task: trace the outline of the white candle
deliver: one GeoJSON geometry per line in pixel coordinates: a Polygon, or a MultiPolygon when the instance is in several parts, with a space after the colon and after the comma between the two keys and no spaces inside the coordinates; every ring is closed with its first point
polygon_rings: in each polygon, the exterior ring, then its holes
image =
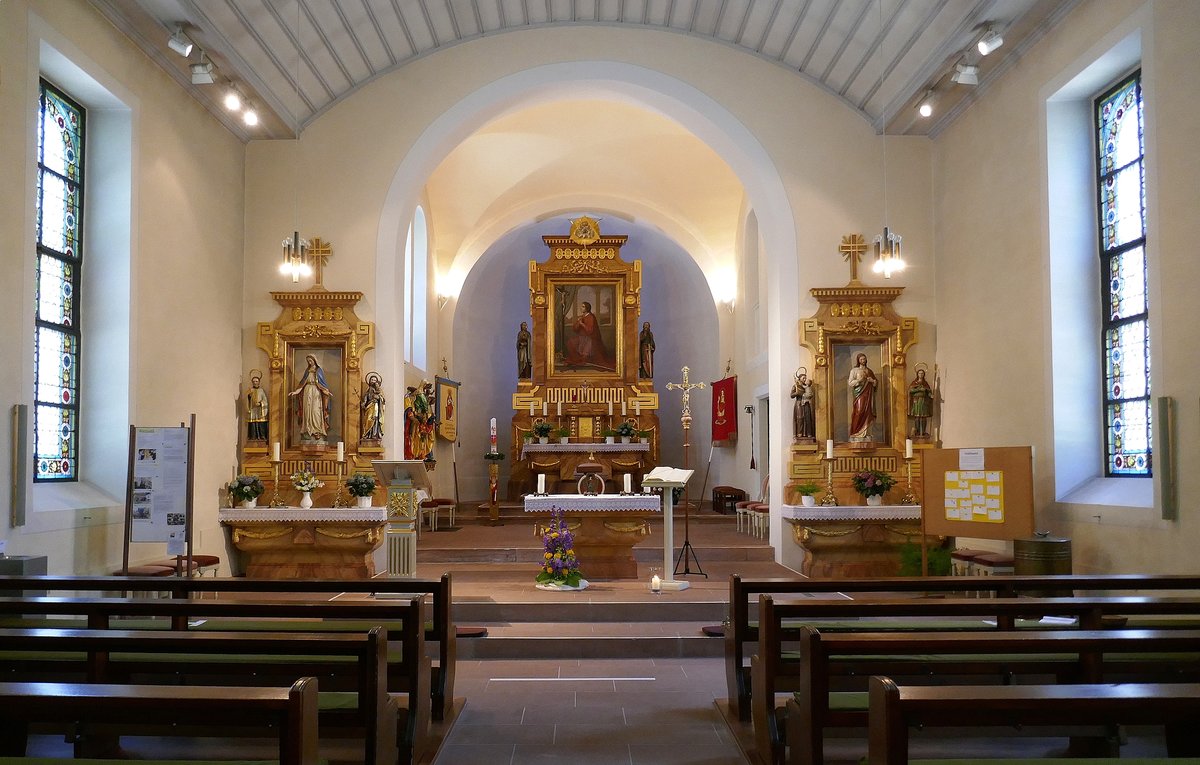
{"type": "Polygon", "coordinates": [[[274,442],[272,449],[272,461],[280,461],[281,457],[280,444],[279,442],[274,442]]]}
{"type": "Polygon", "coordinates": [[[561,401],[556,403],[556,415],[559,417],[563,416],[562,415],[562,403],[561,401]]]}
{"type": "Polygon", "coordinates": [[[529,417],[533,417],[535,413],[535,404],[532,400],[529,405],[529,417]]]}
{"type": "Polygon", "coordinates": [[[614,412],[613,403],[610,401],[607,406],[608,411],[607,412],[608,416],[612,417],[614,412]]]}
{"type": "Polygon", "coordinates": [[[545,400],[542,403],[542,410],[541,412],[542,416],[546,416],[548,413],[548,404],[545,400]]]}
{"type": "Polygon", "coordinates": [[[940,428],[935,428],[934,433],[934,441],[940,443],[940,428]]]}
{"type": "Polygon", "coordinates": [[[826,441],[826,459],[832,460],[834,457],[834,442],[831,438],[826,441]]]}
{"type": "Polygon", "coordinates": [[[906,439],[905,444],[905,455],[906,459],[913,459],[913,443],[911,439],[906,439]]]}
{"type": "Polygon", "coordinates": [[[344,449],[344,442],[339,441],[337,444],[337,460],[339,463],[344,461],[345,456],[344,449]]]}
{"type": "Polygon", "coordinates": [[[659,592],[661,589],[661,578],[657,574],[653,575],[651,580],[650,587],[651,591],[655,592],[659,592]]]}
{"type": "Polygon", "coordinates": [[[622,416],[626,416],[627,414],[627,404],[624,400],[621,403],[621,412],[622,416]]]}
{"type": "Polygon", "coordinates": [[[538,474],[537,489],[538,494],[545,494],[545,474],[538,474]]]}
{"type": "Polygon", "coordinates": [[[641,416],[640,415],[640,401],[635,401],[634,408],[635,406],[635,415],[641,416]]]}
{"type": "Polygon", "coordinates": [[[631,493],[631,475],[627,473],[623,476],[624,480],[624,493],[631,493]]]}

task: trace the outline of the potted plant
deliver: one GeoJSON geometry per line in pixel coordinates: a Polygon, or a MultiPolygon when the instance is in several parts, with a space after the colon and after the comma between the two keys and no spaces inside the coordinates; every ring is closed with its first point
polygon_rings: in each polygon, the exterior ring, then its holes
{"type": "Polygon", "coordinates": [[[371,475],[363,473],[358,473],[346,479],[345,486],[350,494],[357,498],[357,506],[363,508],[371,507],[372,496],[376,486],[375,478],[371,475]]]}
{"type": "Polygon", "coordinates": [[[642,443],[648,443],[651,435],[651,430],[639,430],[637,434],[639,438],[642,443]]]}
{"type": "Polygon", "coordinates": [[[239,503],[244,508],[255,508],[257,498],[265,492],[265,486],[257,476],[247,475],[240,475],[227,485],[227,490],[233,500],[239,503]]]}
{"type": "Polygon", "coordinates": [[[543,421],[535,423],[532,427],[532,431],[539,439],[540,443],[547,443],[550,435],[554,431],[554,427],[550,422],[543,421]]]}
{"type": "Polygon", "coordinates": [[[560,438],[560,443],[564,444],[568,443],[570,435],[569,429],[565,428],[561,428],[556,431],[556,435],[560,438]]]}
{"type": "Polygon", "coordinates": [[[615,443],[614,442],[617,434],[615,430],[609,429],[603,429],[600,434],[605,438],[605,442],[609,444],[615,443]]]}
{"type": "Polygon", "coordinates": [[[616,435],[621,437],[622,443],[628,443],[632,437],[637,434],[637,430],[631,422],[626,421],[620,423],[615,430],[616,435]]]}
{"type": "Polygon", "coordinates": [[[801,495],[801,505],[808,507],[815,506],[815,499],[814,495],[822,489],[815,483],[810,482],[806,482],[795,487],[796,491],[801,495]]]}
{"type": "Polygon", "coordinates": [[[306,468],[296,472],[291,475],[291,481],[295,489],[299,490],[302,494],[300,505],[301,508],[311,508],[313,504],[311,493],[314,490],[323,487],[324,484],[310,469],[306,468]]]}
{"type": "Polygon", "coordinates": [[[855,490],[866,499],[866,504],[873,506],[881,505],[883,495],[896,484],[896,479],[886,472],[875,470],[867,470],[854,474],[852,481],[855,490]]]}

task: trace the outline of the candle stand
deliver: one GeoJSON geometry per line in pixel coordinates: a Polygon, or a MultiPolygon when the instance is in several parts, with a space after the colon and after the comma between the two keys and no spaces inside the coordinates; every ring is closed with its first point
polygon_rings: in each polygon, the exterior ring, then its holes
{"type": "Polygon", "coordinates": [[[840,505],[839,504],[834,494],[833,479],[833,468],[834,458],[830,458],[826,457],[821,460],[826,463],[827,481],[826,492],[820,503],[823,506],[831,507],[840,505]]]}
{"type": "Polygon", "coordinates": [[[345,508],[350,506],[348,500],[343,497],[343,472],[345,468],[344,460],[335,463],[337,488],[332,505],[335,508],[345,508]]]}
{"type": "Polygon", "coordinates": [[[912,469],[911,465],[914,457],[905,457],[906,475],[907,490],[900,500],[900,504],[912,506],[918,505],[919,501],[913,492],[912,481],[912,469]]]}
{"type": "Polygon", "coordinates": [[[272,496],[268,506],[272,508],[281,508],[287,505],[280,496],[278,490],[279,476],[282,460],[272,459],[273,485],[272,496]]]}

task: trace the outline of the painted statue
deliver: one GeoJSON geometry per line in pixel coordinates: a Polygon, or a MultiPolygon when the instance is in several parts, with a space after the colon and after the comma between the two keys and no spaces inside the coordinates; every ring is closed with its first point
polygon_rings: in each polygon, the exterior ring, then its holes
{"type": "Polygon", "coordinates": [[[267,394],[261,387],[261,372],[257,370],[251,370],[251,387],[246,394],[247,439],[253,441],[266,441],[268,437],[269,404],[267,394]]]}
{"type": "Polygon", "coordinates": [[[807,378],[806,372],[797,371],[790,396],[794,399],[793,416],[794,440],[799,441],[803,440],[810,441],[815,440],[815,430],[814,393],[812,381],[807,378]]]}
{"type": "Polygon", "coordinates": [[[855,365],[851,370],[848,380],[848,384],[851,396],[849,436],[850,441],[866,442],[871,441],[870,429],[876,418],[875,398],[878,384],[876,376],[868,366],[866,353],[857,353],[855,365]]]}
{"type": "Polygon", "coordinates": [[[919,367],[916,371],[916,376],[909,386],[909,398],[908,415],[913,421],[912,438],[928,438],[930,434],[929,424],[933,411],[933,392],[931,386],[926,380],[926,370],[919,367]]]}
{"type": "Polygon", "coordinates": [[[408,386],[405,401],[405,460],[429,460],[433,458],[436,420],[432,403],[432,387],[430,383],[423,381],[419,387],[408,386]]]}
{"type": "Polygon", "coordinates": [[[518,375],[518,379],[527,379],[532,377],[532,363],[531,346],[532,338],[526,322],[521,322],[516,343],[518,375]]]}
{"type": "Polygon", "coordinates": [[[639,338],[639,376],[644,379],[652,379],[654,371],[654,355],[656,348],[650,322],[646,321],[643,325],[639,338]]]}
{"type": "Polygon", "coordinates": [[[318,441],[323,442],[327,440],[332,399],[332,393],[327,384],[324,372],[312,354],[306,356],[306,367],[300,378],[297,388],[288,394],[293,400],[293,407],[296,413],[301,441],[318,441]]]}
{"type": "Polygon", "coordinates": [[[386,401],[381,391],[382,377],[376,372],[370,372],[365,379],[365,391],[361,403],[362,417],[361,428],[362,426],[361,438],[365,440],[379,440],[383,438],[384,410],[386,401]]]}

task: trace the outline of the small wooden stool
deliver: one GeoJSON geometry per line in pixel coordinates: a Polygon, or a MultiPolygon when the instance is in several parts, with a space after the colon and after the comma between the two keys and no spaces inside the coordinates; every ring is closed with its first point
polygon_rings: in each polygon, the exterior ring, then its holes
{"type": "Polygon", "coordinates": [[[722,514],[734,514],[736,511],[736,504],[747,499],[747,495],[745,491],[731,486],[715,486],[713,490],[712,507],[713,511],[722,514]]]}

